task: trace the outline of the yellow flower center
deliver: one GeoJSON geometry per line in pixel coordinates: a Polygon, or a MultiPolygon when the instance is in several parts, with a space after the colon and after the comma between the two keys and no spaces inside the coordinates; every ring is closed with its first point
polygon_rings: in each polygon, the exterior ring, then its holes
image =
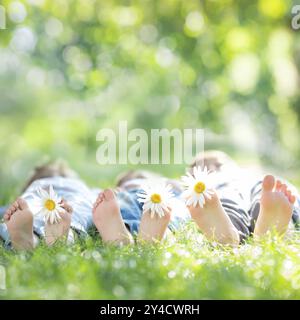
{"type": "Polygon", "coordinates": [[[155,193],[156,194],[152,194],[151,199],[152,202],[155,203],[160,203],[162,200],[160,195],[155,193]]]}
{"type": "Polygon", "coordinates": [[[44,205],[47,210],[49,211],[53,211],[55,209],[56,205],[54,201],[50,199],[46,200],[44,205]]]}
{"type": "Polygon", "coordinates": [[[203,193],[205,191],[206,187],[206,186],[203,182],[200,182],[196,183],[194,187],[194,191],[199,194],[203,193]]]}

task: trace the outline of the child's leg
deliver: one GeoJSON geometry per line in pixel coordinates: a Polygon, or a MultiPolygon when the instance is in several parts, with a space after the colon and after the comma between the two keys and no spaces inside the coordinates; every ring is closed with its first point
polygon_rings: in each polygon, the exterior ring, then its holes
{"type": "Polygon", "coordinates": [[[274,176],[268,175],[264,179],[261,185],[257,185],[257,187],[261,187],[261,191],[254,196],[252,207],[250,211],[253,218],[253,222],[254,236],[258,238],[264,235],[268,232],[274,230],[283,235],[287,231],[293,212],[293,208],[296,198],[288,188],[287,185],[282,183],[274,178],[274,176]],[[258,197],[260,199],[254,199],[258,197]]]}
{"type": "Polygon", "coordinates": [[[119,205],[114,193],[111,189],[108,189],[100,193],[94,205],[93,212],[93,220],[101,236],[102,240],[106,243],[125,244],[129,244],[133,242],[133,239],[129,231],[128,231],[122,218],[119,205]]]}
{"type": "Polygon", "coordinates": [[[218,195],[215,190],[211,199],[206,199],[206,203],[202,209],[199,205],[196,208],[192,206],[189,207],[189,210],[193,219],[197,224],[202,233],[210,240],[218,242],[225,245],[238,245],[240,241],[240,237],[238,231],[227,214],[223,207],[218,195]]]}

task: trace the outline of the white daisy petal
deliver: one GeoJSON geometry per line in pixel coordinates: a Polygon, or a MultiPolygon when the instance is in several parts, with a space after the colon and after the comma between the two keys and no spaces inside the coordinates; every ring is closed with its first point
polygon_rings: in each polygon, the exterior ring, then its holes
{"type": "Polygon", "coordinates": [[[166,179],[149,179],[143,184],[142,188],[142,192],[137,193],[138,201],[143,204],[143,212],[146,212],[150,210],[150,216],[153,217],[156,215],[159,217],[163,217],[166,211],[168,211],[168,207],[170,206],[171,200],[175,195],[171,192],[172,186],[166,183],[166,179]]]}
{"type": "Polygon", "coordinates": [[[57,196],[56,195],[55,193],[52,185],[50,185],[49,188],[49,195],[51,199],[55,199],[53,198],[57,196]]]}
{"type": "Polygon", "coordinates": [[[145,203],[145,205],[143,207],[143,211],[145,212],[149,211],[149,210],[151,207],[151,203],[147,202],[149,203],[145,203]]]}
{"type": "Polygon", "coordinates": [[[164,212],[161,206],[157,206],[157,208],[156,209],[160,217],[164,216],[164,212]]]}
{"type": "Polygon", "coordinates": [[[60,213],[59,215],[58,211],[56,211],[55,214],[54,220],[55,218],[55,223],[57,223],[61,220],[60,213]]]}
{"type": "Polygon", "coordinates": [[[39,191],[42,198],[47,198],[49,195],[46,190],[45,190],[41,188],[40,187],[39,191]]]}
{"type": "Polygon", "coordinates": [[[163,211],[167,211],[168,210],[168,206],[167,203],[163,203],[162,202],[161,207],[163,211]]]}
{"type": "Polygon", "coordinates": [[[194,201],[195,200],[191,197],[187,200],[186,205],[188,206],[192,205],[192,204],[194,201]]]}
{"type": "Polygon", "coordinates": [[[35,193],[39,196],[35,197],[34,201],[35,205],[35,214],[38,215],[43,215],[46,223],[54,224],[59,222],[61,220],[60,211],[65,211],[61,204],[62,198],[55,193],[55,192],[52,185],[49,185],[48,191],[44,190],[46,189],[38,188],[35,193]]]}
{"type": "Polygon", "coordinates": [[[199,203],[203,204],[202,205],[201,207],[203,207],[205,203],[205,198],[203,194],[201,194],[199,199],[199,203]]]}
{"type": "Polygon", "coordinates": [[[202,169],[198,166],[193,167],[193,174],[187,171],[186,176],[182,176],[182,181],[185,186],[185,190],[183,192],[181,196],[185,201],[186,205],[189,206],[193,205],[195,208],[199,204],[200,207],[204,207],[207,198],[209,200],[214,193],[211,189],[212,183],[212,175],[206,166],[202,169]]]}

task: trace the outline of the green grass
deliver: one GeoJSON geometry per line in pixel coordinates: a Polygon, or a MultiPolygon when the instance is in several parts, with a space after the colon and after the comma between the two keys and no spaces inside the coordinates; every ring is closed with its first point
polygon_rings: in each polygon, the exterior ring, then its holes
{"type": "Polygon", "coordinates": [[[68,247],[61,243],[51,248],[40,245],[33,253],[15,253],[0,248],[0,263],[6,267],[7,279],[7,290],[1,292],[1,299],[151,299],[300,299],[300,235],[295,235],[288,240],[283,240],[275,236],[266,238],[258,243],[251,240],[246,244],[234,249],[230,249],[207,243],[195,229],[194,225],[190,224],[176,234],[174,238],[157,245],[128,246],[120,248],[103,246],[99,240],[90,238],[68,247]]]}

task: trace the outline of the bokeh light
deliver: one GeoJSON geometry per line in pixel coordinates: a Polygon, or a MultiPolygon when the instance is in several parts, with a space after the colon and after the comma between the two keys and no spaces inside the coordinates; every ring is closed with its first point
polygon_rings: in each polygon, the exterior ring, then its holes
{"type": "MultiPolygon", "coordinates": [[[[300,182],[299,167],[300,145],[298,141],[299,135],[300,104],[299,85],[300,51],[299,32],[291,29],[291,9],[294,2],[290,0],[221,1],[145,0],[132,2],[107,0],[3,0],[2,4],[7,10],[7,28],[0,31],[0,130],[2,139],[0,145],[3,156],[0,179],[15,185],[12,169],[18,167],[18,180],[22,180],[33,166],[47,159],[64,158],[91,184],[108,183],[125,167],[102,168],[97,165],[95,157],[97,146],[95,139],[97,131],[103,127],[116,128],[119,120],[127,119],[131,128],[206,128],[206,148],[217,148],[227,151],[241,161],[270,167],[279,172],[283,172],[295,182],[300,182]]],[[[151,168],[176,177],[183,172],[183,167],[170,166],[169,168],[151,168]]]]}

